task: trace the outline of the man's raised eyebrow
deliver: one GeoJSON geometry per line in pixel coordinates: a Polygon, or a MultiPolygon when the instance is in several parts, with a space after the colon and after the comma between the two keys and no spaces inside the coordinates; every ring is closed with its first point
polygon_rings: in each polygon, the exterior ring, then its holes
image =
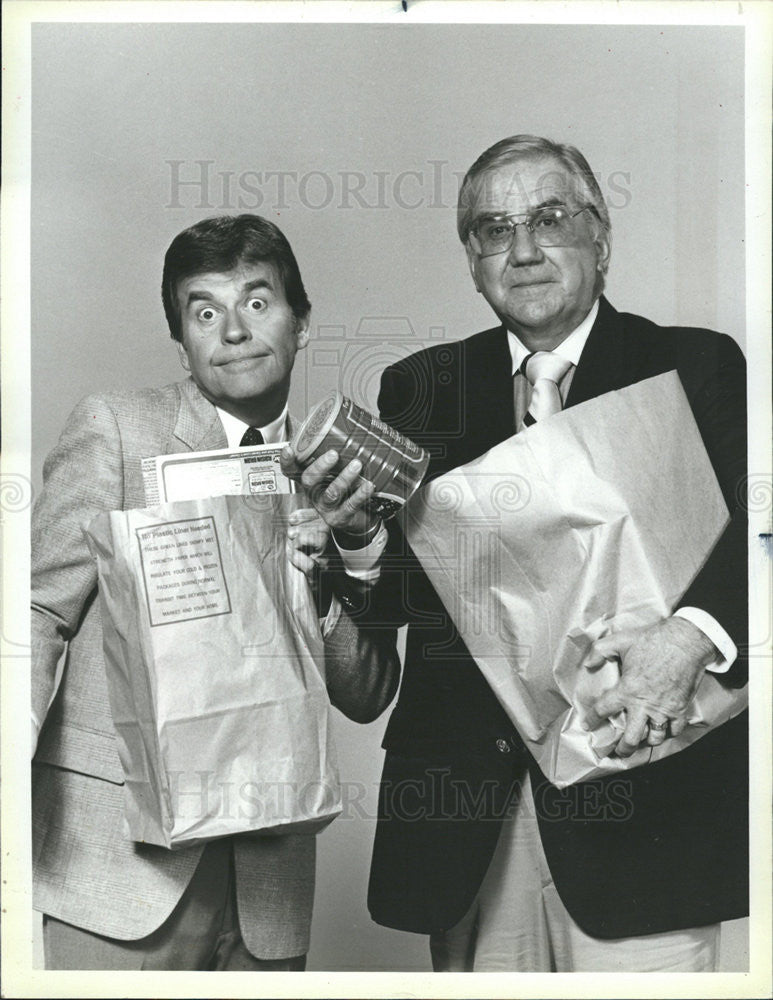
{"type": "Polygon", "coordinates": [[[245,293],[260,289],[265,289],[270,291],[274,291],[274,285],[268,278],[259,278],[247,282],[243,285],[242,290],[245,293]]]}
{"type": "MultiPolygon", "coordinates": [[[[185,305],[188,306],[196,302],[210,302],[216,299],[208,290],[192,288],[188,293],[186,297],[185,305]]],[[[242,287],[242,293],[245,294],[255,290],[264,289],[274,291],[274,286],[269,279],[259,278],[246,282],[242,287]]]]}
{"type": "Polygon", "coordinates": [[[185,304],[187,306],[195,302],[202,301],[213,301],[213,298],[211,294],[205,290],[199,290],[194,288],[189,291],[186,297],[185,304]]]}

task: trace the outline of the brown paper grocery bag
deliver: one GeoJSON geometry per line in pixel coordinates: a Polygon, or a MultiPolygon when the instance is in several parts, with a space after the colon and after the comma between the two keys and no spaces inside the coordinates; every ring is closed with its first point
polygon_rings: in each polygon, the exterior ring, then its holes
{"type": "Polygon", "coordinates": [[[322,637],[306,578],[289,563],[285,553],[287,515],[301,502],[298,496],[224,496],[99,515],[87,530],[97,562],[109,696],[125,778],[125,813],[130,838],[175,849],[225,835],[253,831],[280,833],[320,827],[340,813],[340,795],[325,683],[322,637]]]}
{"type": "Polygon", "coordinates": [[[670,372],[567,409],[496,446],[479,459],[434,480],[409,502],[403,519],[407,538],[473,656],[546,776],[559,786],[641,764],[677,751],[746,707],[747,691],[726,689],[709,673],[703,677],[691,707],[690,724],[680,737],[669,739],[658,748],[643,747],[626,760],[608,756],[622,725],[615,719],[589,734],[582,727],[585,707],[620,677],[616,663],[590,674],[581,665],[592,641],[608,632],[653,622],[672,613],[728,522],[727,510],[677,373],[670,372]]]}

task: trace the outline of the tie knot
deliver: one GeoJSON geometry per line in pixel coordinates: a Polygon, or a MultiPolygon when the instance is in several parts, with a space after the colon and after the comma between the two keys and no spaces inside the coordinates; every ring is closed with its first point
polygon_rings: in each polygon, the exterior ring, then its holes
{"type": "Polygon", "coordinates": [[[552,352],[534,352],[527,356],[520,369],[533,386],[539,379],[547,379],[557,385],[572,366],[570,361],[552,352]]]}
{"type": "Polygon", "coordinates": [[[258,428],[248,427],[244,433],[240,441],[240,447],[244,447],[261,445],[265,442],[262,434],[258,428]]]}

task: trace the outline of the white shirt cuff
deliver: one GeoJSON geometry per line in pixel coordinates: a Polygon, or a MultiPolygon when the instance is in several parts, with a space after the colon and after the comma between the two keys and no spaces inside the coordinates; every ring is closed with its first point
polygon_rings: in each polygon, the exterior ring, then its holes
{"type": "Polygon", "coordinates": [[[683,618],[689,621],[704,633],[716,647],[720,657],[705,667],[707,671],[715,673],[723,673],[727,672],[736,659],[738,654],[737,647],[728,634],[716,620],[713,616],[698,608],[686,607],[675,611],[673,616],[683,618]]]}
{"type": "Polygon", "coordinates": [[[380,568],[378,564],[388,539],[388,532],[382,523],[373,539],[364,547],[357,549],[344,549],[336,542],[337,547],[348,575],[366,582],[376,582],[380,575],[380,568]]]}

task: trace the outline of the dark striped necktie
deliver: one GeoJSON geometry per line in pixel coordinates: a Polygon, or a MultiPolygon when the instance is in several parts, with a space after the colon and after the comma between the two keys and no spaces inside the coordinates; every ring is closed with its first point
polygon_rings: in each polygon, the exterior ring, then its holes
{"type": "Polygon", "coordinates": [[[258,445],[262,445],[264,441],[263,435],[259,429],[252,427],[248,427],[244,433],[240,441],[240,447],[246,447],[258,445]]]}

